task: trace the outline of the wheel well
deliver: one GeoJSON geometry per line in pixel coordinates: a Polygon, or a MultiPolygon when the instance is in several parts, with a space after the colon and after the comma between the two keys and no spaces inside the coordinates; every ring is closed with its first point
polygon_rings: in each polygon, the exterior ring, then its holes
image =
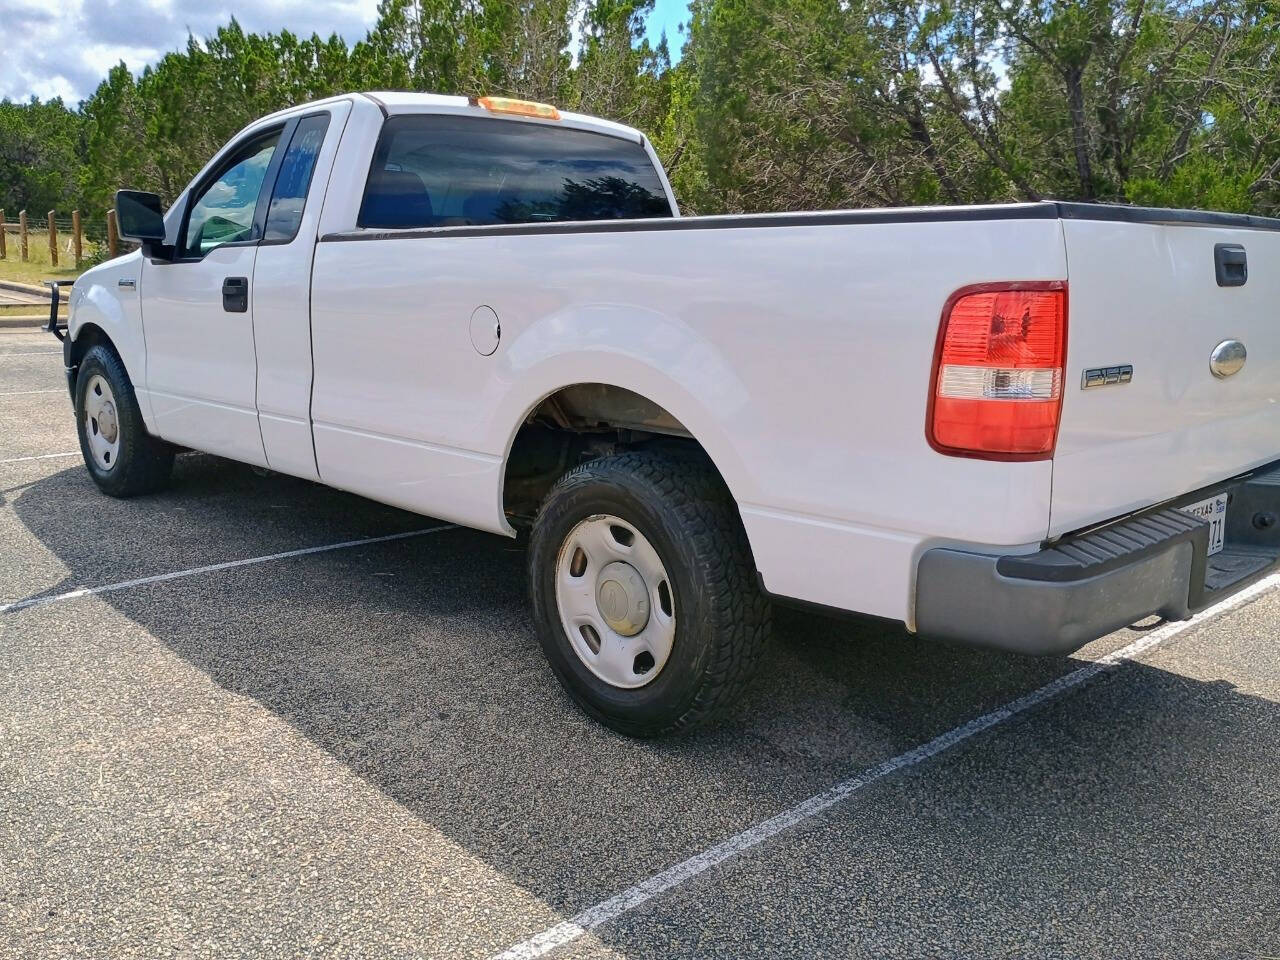
{"type": "Polygon", "coordinates": [[[84,357],[91,348],[100,344],[105,345],[118,355],[119,353],[111,339],[102,328],[92,323],[86,323],[79,331],[72,343],[71,354],[71,369],[76,369],[84,357]]]}
{"type": "Polygon", "coordinates": [[[551,486],[566,472],[582,462],[626,450],[656,449],[676,455],[700,458],[715,469],[705,450],[679,420],[659,405],[630,390],[606,384],[590,383],[567,386],[546,397],[528,414],[514,438],[504,470],[503,507],[508,519],[517,526],[530,524],[551,486]]]}

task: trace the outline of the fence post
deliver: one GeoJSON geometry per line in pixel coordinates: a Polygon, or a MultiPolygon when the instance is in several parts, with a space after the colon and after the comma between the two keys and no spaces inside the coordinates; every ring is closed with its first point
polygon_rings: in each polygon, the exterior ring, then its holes
{"type": "Polygon", "coordinates": [[[5,259],[7,255],[5,228],[5,218],[3,208],[0,208],[0,260],[5,259]]]}
{"type": "Polygon", "coordinates": [[[118,255],[119,237],[118,233],[115,208],[111,208],[106,213],[106,228],[109,257],[114,258],[118,255]]]}
{"type": "Polygon", "coordinates": [[[48,239],[51,263],[51,266],[56,267],[58,263],[57,230],[54,210],[50,210],[47,215],[47,219],[48,239]]]}
{"type": "Polygon", "coordinates": [[[73,250],[75,266],[78,269],[81,265],[83,257],[83,245],[82,224],[79,210],[73,210],[72,215],[73,250]]]}
{"type": "Polygon", "coordinates": [[[27,262],[29,258],[28,235],[27,214],[25,210],[21,210],[19,216],[20,258],[22,262],[27,262]]]}

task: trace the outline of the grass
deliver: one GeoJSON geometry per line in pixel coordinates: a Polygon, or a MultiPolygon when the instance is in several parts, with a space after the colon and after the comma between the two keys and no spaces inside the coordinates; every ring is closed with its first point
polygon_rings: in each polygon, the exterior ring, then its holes
{"type": "Polygon", "coordinates": [[[88,268],[88,258],[92,255],[93,245],[86,244],[81,268],[75,268],[72,257],[59,251],[59,267],[51,267],[49,250],[45,236],[32,234],[29,239],[29,260],[23,263],[20,258],[17,234],[9,233],[6,237],[7,246],[6,257],[0,260],[0,279],[39,285],[46,280],[71,281],[88,268]]]}
{"type": "MultiPolygon", "coordinates": [[[[48,306],[47,302],[43,305],[38,304],[22,305],[8,305],[0,304],[0,318],[33,316],[48,317],[48,306]]],[[[65,302],[60,306],[60,314],[65,315],[67,311],[67,306],[65,302]]]]}

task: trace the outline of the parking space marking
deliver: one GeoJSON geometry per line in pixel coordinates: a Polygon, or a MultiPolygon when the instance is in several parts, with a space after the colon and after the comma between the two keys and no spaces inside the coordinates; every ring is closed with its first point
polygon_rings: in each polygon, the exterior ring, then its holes
{"type": "Polygon", "coordinates": [[[1015,717],[1079,687],[1100,675],[1199,625],[1237,609],[1280,586],[1280,574],[1274,574],[1188,620],[1164,625],[1123,647],[967,723],[946,732],[924,744],[863,771],[765,821],[759,823],[734,836],[583,911],[573,917],[495,955],[491,960],[532,960],[580,938],[589,931],[615,919],[713,867],[737,857],[767,839],[784,832],[842,802],[872,784],[902,770],[913,767],[1015,717]]]}
{"type": "Polygon", "coordinates": [[[56,453],[51,454],[19,457],[0,460],[0,464],[24,462],[40,460],[81,456],[80,450],[72,452],[56,453]]]}
{"type": "Polygon", "coordinates": [[[45,389],[37,390],[17,391],[0,393],[0,397],[18,396],[38,394],[61,393],[67,392],[65,389],[58,389],[45,389]]]}
{"type": "Polygon", "coordinates": [[[94,587],[87,587],[52,595],[29,598],[0,605],[0,614],[111,592],[225,570],[283,559],[316,554],[380,543],[417,537],[458,528],[454,523],[424,529],[305,548],[256,557],[234,560],[94,587]]]}
{"type": "Polygon", "coordinates": [[[24,356],[62,356],[62,351],[21,351],[17,352],[0,352],[0,358],[24,356]]]}

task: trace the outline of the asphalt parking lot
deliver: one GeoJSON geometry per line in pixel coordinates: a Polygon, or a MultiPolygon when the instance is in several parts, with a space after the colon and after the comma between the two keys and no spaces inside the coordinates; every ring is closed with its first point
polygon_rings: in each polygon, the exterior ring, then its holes
{"type": "Polygon", "coordinates": [[[202,455],[180,456],[172,490],[126,503],[98,495],[80,461],[56,343],[47,334],[0,329],[0,957],[535,957],[1243,957],[1280,957],[1280,596],[1273,582],[1199,623],[1117,633],[1068,658],[1036,660],[935,646],[882,623],[779,610],[777,637],[750,696],[718,727],[673,741],[631,742],[587,721],[560,690],[538,651],[526,610],[522,551],[513,543],[202,455]]]}

